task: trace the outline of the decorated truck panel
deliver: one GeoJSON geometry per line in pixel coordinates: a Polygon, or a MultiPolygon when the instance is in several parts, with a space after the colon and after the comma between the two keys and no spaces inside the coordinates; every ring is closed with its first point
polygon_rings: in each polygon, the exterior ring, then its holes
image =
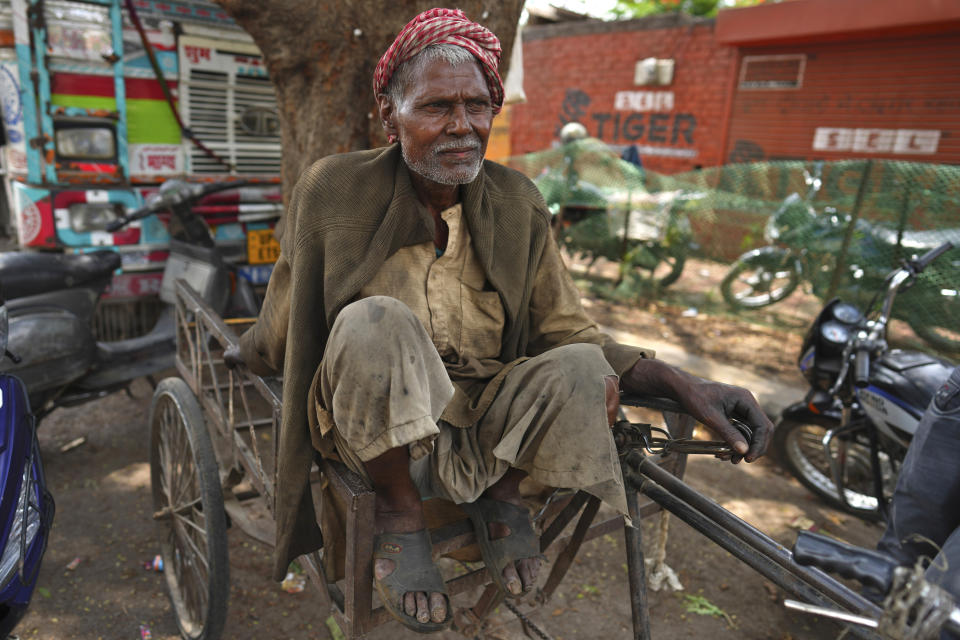
{"type": "Polygon", "coordinates": [[[110,292],[125,298],[155,293],[169,238],[163,218],[149,217],[113,234],[102,230],[119,214],[143,205],[144,199],[165,180],[175,178],[191,181],[241,180],[246,186],[214,195],[199,206],[228,260],[240,266],[240,274],[256,284],[265,283],[278,250],[271,231],[281,212],[279,181],[281,152],[275,96],[259,52],[249,37],[214,3],[205,1],[105,0],[12,0],[0,3],[0,101],[3,119],[2,162],[8,221],[21,248],[78,251],[111,246],[122,254],[123,273],[118,275],[110,292]]]}

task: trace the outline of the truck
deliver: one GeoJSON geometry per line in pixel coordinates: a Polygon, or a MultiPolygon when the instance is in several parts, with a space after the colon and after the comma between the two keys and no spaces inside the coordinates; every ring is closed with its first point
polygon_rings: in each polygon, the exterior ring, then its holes
{"type": "Polygon", "coordinates": [[[235,274],[262,288],[280,251],[272,231],[282,212],[280,184],[281,142],[275,94],[261,53],[249,36],[217,4],[203,0],[0,0],[0,101],[3,121],[0,160],[4,188],[0,201],[0,220],[16,249],[73,252],[109,248],[120,253],[122,265],[101,303],[97,318],[98,338],[109,340],[130,337],[147,331],[162,304],[157,298],[170,238],[164,216],[151,216],[110,234],[107,224],[141,205],[165,181],[212,182],[237,181],[237,188],[215,194],[197,205],[227,261],[235,265],[235,274]]]}

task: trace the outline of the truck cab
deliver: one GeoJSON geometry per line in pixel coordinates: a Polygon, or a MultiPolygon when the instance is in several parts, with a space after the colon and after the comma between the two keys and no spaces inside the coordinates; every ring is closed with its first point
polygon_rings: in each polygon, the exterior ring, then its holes
{"type": "Polygon", "coordinates": [[[215,194],[194,209],[203,216],[225,258],[237,267],[236,274],[256,286],[265,285],[279,250],[272,231],[282,211],[280,188],[281,142],[275,95],[260,53],[251,38],[214,2],[134,0],[132,14],[123,0],[15,0],[0,4],[0,91],[4,137],[0,154],[8,219],[5,223],[20,249],[79,253],[108,248],[121,254],[121,266],[104,296],[98,315],[99,338],[111,340],[146,332],[161,305],[157,298],[170,238],[165,216],[151,216],[113,233],[104,230],[111,221],[140,206],[164,181],[174,178],[191,182],[237,181],[239,188],[215,194]]]}

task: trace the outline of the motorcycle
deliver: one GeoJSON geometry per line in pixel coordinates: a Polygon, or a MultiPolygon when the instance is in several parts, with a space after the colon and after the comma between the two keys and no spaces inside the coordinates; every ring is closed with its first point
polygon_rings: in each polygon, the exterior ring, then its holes
{"type": "Polygon", "coordinates": [[[564,166],[544,169],[534,180],[552,214],[552,224],[557,241],[571,253],[584,256],[588,261],[588,270],[600,257],[621,264],[617,285],[630,274],[661,289],[680,279],[688,253],[694,248],[692,227],[684,212],[689,201],[702,198],[704,194],[669,191],[649,193],[643,188],[641,174],[632,165],[609,152],[604,144],[593,138],[569,143],[565,146],[564,166]],[[591,172],[615,185],[602,188],[581,175],[591,172]]]}
{"type": "MultiPolygon", "coordinates": [[[[853,298],[857,292],[875,290],[883,280],[891,254],[928,251],[946,239],[960,245],[960,229],[929,231],[896,231],[839,213],[834,207],[827,207],[819,214],[812,203],[822,187],[822,163],[816,163],[813,175],[804,169],[804,180],[808,187],[807,195],[791,194],[772,215],[765,226],[764,237],[769,245],[746,252],[735,261],[719,286],[724,299],[733,309],[755,309],[773,304],[789,297],[803,281],[810,283],[813,293],[823,299],[828,293],[839,255],[843,252],[849,225],[854,224],[852,241],[847,248],[843,278],[840,282],[844,297],[853,298]]],[[[946,351],[960,352],[960,334],[953,325],[960,314],[960,297],[956,283],[960,281],[959,260],[955,258],[935,266],[911,292],[911,304],[898,307],[897,317],[907,321],[916,334],[933,347],[946,351]]]]}
{"type": "Polygon", "coordinates": [[[884,280],[882,299],[879,292],[864,313],[852,304],[835,298],[825,305],[806,334],[797,363],[811,387],[803,400],[784,409],[774,432],[771,446],[774,457],[804,485],[829,504],[868,520],[884,518],[887,501],[895,486],[898,470],[921,417],[937,389],[949,376],[955,366],[946,360],[917,351],[890,349],[885,338],[897,291],[910,287],[930,264],[954,247],[949,241],[890,272],[884,280]]]}
{"type": "Polygon", "coordinates": [[[149,334],[121,341],[97,342],[92,329],[95,306],[120,265],[120,255],[110,249],[81,254],[57,254],[25,252],[0,253],[0,284],[8,300],[9,324],[9,344],[19,361],[0,363],[0,372],[16,375],[24,382],[31,405],[37,409],[37,421],[57,407],[78,405],[128,387],[134,379],[173,367],[175,354],[174,283],[183,277],[221,314],[231,305],[241,315],[255,315],[259,304],[248,281],[232,276],[202,218],[192,211],[192,205],[211,193],[236,188],[239,183],[216,183],[205,187],[171,179],[148,197],[144,206],[108,224],[107,231],[116,231],[133,221],[158,213],[170,211],[170,254],[164,269],[159,298],[167,304],[149,334]]]}
{"type": "MultiPolygon", "coordinates": [[[[45,551],[54,514],[54,501],[47,489],[36,434],[36,424],[23,382],[13,375],[0,374],[0,486],[2,490],[0,497],[0,554],[0,638],[7,638],[26,612],[36,585],[40,566],[45,551]]],[[[8,314],[4,301],[0,298],[0,359],[18,360],[17,354],[7,351],[8,314]]]]}

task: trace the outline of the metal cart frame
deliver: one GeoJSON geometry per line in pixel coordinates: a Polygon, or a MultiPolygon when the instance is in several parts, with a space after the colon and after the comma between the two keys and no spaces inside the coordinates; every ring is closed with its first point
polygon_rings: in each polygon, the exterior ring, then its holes
{"type": "MultiPolygon", "coordinates": [[[[274,503],[282,393],[280,381],[224,367],[221,351],[237,342],[236,326],[249,325],[251,320],[224,320],[183,280],[176,287],[177,354],[176,365],[180,378],[169,378],[158,385],[151,407],[151,480],[169,593],[184,638],[216,640],[225,624],[229,575],[226,542],[227,517],[249,535],[271,545],[275,544],[274,503]]],[[[623,457],[629,512],[633,519],[643,518],[663,508],[670,511],[786,591],[810,602],[877,617],[879,609],[823,572],[795,564],[788,550],[682,482],[686,456],[646,456],[636,449],[623,457]]],[[[375,603],[372,590],[374,495],[355,474],[337,462],[319,458],[311,473],[312,484],[327,483],[345,510],[346,576],[337,583],[327,581],[321,550],[298,558],[326,605],[330,606],[346,638],[355,638],[392,619],[387,611],[375,603]]],[[[640,527],[626,526],[622,516],[597,520],[600,501],[582,491],[551,503],[545,511],[540,550],[558,550],[550,572],[535,597],[541,605],[551,597],[585,541],[624,527],[635,639],[650,638],[640,527]]],[[[487,616],[502,602],[502,595],[482,567],[447,581],[450,597],[487,585],[473,607],[455,607],[454,627],[471,638],[479,633],[487,616]]],[[[471,524],[466,518],[430,531],[435,558],[476,542],[471,524]]],[[[623,398],[625,404],[661,410],[672,435],[691,435],[694,421],[672,403],[658,399],[623,398]]]]}

